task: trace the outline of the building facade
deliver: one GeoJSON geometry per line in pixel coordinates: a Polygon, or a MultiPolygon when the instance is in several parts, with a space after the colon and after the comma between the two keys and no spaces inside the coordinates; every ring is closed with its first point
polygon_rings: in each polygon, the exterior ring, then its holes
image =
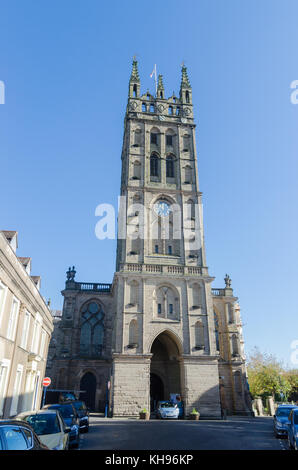
{"type": "Polygon", "coordinates": [[[48,348],[53,327],[52,317],[48,306],[39,292],[40,284],[40,276],[31,276],[31,258],[17,257],[17,231],[0,231],[0,418],[10,418],[23,411],[40,408],[43,387],[42,383],[45,372],[48,348]]]}
{"type": "Polygon", "coordinates": [[[185,66],[183,66],[179,96],[165,97],[163,77],[159,75],[155,95],[141,92],[137,63],[134,59],[129,84],[128,102],[125,116],[122,155],[122,165],[116,270],[112,284],[87,284],[76,282],[74,268],[67,273],[63,311],[55,332],[56,342],[51,349],[49,371],[58,387],[84,390],[95,409],[103,410],[107,399],[113,416],[138,416],[140,409],[154,409],[158,400],[181,397],[186,417],[195,406],[206,417],[220,417],[223,411],[246,414],[252,412],[247,385],[241,321],[237,299],[233,293],[229,276],[225,277],[225,288],[212,289],[213,278],[209,273],[206,260],[202,211],[202,194],[199,189],[195,135],[191,87],[185,66]]]}

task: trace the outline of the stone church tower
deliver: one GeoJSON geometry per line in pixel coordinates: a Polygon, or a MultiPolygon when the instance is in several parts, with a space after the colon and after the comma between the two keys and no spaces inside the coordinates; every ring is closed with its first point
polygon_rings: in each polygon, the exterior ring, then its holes
{"type": "Polygon", "coordinates": [[[250,413],[250,403],[247,385],[240,314],[229,276],[225,276],[225,289],[211,289],[213,279],[208,271],[205,253],[201,193],[199,189],[192,95],[192,90],[185,66],[182,66],[181,82],[179,95],[166,98],[162,75],[158,77],[155,96],[149,93],[142,94],[137,64],[134,59],[129,84],[128,100],[124,123],[121,187],[118,223],[118,239],[115,276],[112,285],[78,283],[70,273],[65,287],[62,319],[58,321],[47,373],[52,375],[56,387],[79,389],[92,387],[87,380],[83,381],[87,374],[93,374],[93,408],[102,410],[105,400],[106,386],[108,382],[109,405],[113,416],[137,416],[143,407],[153,411],[158,400],[182,397],[186,417],[195,406],[206,417],[220,417],[223,409],[230,413],[250,413]]]}

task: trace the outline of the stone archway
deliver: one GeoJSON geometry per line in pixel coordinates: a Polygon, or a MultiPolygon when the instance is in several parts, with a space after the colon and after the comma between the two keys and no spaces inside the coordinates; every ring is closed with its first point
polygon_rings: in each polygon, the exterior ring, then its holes
{"type": "Polygon", "coordinates": [[[80,381],[80,390],[82,390],[86,392],[82,394],[82,399],[85,401],[86,405],[90,410],[94,411],[95,409],[96,384],[96,378],[94,374],[90,372],[86,372],[83,376],[80,381]]]}
{"type": "Polygon", "coordinates": [[[154,411],[153,405],[155,407],[158,400],[168,400],[171,398],[171,394],[182,395],[181,376],[181,372],[182,362],[180,361],[181,351],[173,334],[167,331],[164,331],[156,337],[151,346],[151,353],[152,355],[150,369],[150,397],[151,411],[154,411]]]}

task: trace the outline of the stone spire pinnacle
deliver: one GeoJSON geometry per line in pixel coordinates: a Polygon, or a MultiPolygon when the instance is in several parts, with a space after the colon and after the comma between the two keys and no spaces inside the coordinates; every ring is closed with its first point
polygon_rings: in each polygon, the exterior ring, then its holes
{"type": "Polygon", "coordinates": [[[157,93],[157,95],[158,98],[164,99],[164,90],[163,79],[163,75],[158,75],[157,93]]]}
{"type": "Polygon", "coordinates": [[[140,83],[140,79],[138,69],[138,63],[134,55],[132,65],[132,70],[130,80],[130,84],[131,82],[136,83],[140,83]]]}
{"type": "Polygon", "coordinates": [[[183,62],[182,66],[182,70],[181,87],[182,88],[186,89],[186,88],[190,89],[191,87],[187,73],[187,69],[183,62]]]}

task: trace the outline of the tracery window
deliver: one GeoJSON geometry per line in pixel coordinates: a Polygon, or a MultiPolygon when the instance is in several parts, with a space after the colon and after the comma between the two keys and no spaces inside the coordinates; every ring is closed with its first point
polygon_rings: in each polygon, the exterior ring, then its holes
{"type": "Polygon", "coordinates": [[[102,356],[104,333],[104,323],[103,325],[104,313],[102,307],[99,303],[92,301],[83,306],[81,313],[81,326],[80,349],[80,354],[84,356],[102,356]]]}

